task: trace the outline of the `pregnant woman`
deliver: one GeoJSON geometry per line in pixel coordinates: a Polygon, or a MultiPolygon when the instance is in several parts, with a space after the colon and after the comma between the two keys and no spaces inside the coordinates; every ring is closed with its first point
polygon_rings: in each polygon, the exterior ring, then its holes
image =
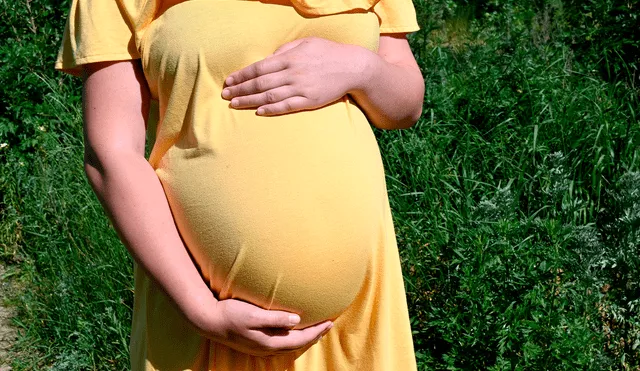
{"type": "Polygon", "coordinates": [[[253,1],[227,0],[73,0],[56,68],[84,78],[83,94],[87,176],[123,241],[136,260],[134,309],[130,350],[133,370],[308,371],[338,370],[385,371],[410,371],[416,368],[402,277],[380,155],[370,124],[387,129],[410,127],[420,116],[424,88],[421,74],[404,35],[418,29],[411,0],[277,0],[253,1]],[[158,126],[146,128],[152,100],[159,102],[158,126]],[[155,137],[149,158],[145,159],[145,135],[155,137]]]}

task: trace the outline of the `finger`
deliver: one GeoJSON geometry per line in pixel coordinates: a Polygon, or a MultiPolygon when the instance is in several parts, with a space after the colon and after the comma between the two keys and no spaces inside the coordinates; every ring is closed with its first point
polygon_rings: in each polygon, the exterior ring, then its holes
{"type": "Polygon", "coordinates": [[[288,62],[283,58],[277,58],[266,58],[250,65],[238,71],[231,73],[225,80],[225,86],[232,86],[255,78],[259,76],[265,75],[283,70],[287,68],[288,62]]]}
{"type": "Polygon", "coordinates": [[[317,108],[309,99],[301,96],[292,96],[274,103],[262,105],[257,109],[256,114],[262,116],[272,116],[301,111],[304,110],[317,108]]]}
{"type": "Polygon", "coordinates": [[[248,328],[257,329],[275,328],[284,329],[292,328],[301,322],[298,314],[281,311],[261,310],[255,312],[252,319],[248,324],[248,328]]]}
{"type": "Polygon", "coordinates": [[[276,55],[281,54],[298,46],[306,40],[304,39],[298,39],[285,44],[284,44],[274,51],[273,55],[276,55]]]}
{"type": "Polygon", "coordinates": [[[286,100],[294,96],[294,89],[290,86],[283,86],[261,93],[245,96],[236,97],[231,100],[230,106],[238,109],[258,107],[272,104],[286,100]]]}
{"type": "Polygon", "coordinates": [[[222,97],[225,99],[231,99],[240,96],[245,96],[265,92],[272,89],[290,84],[291,76],[284,71],[279,71],[279,72],[267,74],[232,86],[226,87],[222,92],[222,97]]]}
{"type": "Polygon", "coordinates": [[[331,321],[327,321],[301,330],[290,330],[287,335],[281,336],[271,336],[265,335],[267,337],[264,343],[265,348],[274,351],[289,351],[299,349],[318,341],[333,325],[331,321]]]}

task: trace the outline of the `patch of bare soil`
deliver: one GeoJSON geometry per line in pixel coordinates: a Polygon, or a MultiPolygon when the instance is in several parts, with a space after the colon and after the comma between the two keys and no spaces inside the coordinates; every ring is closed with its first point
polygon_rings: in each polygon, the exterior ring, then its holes
{"type": "Polygon", "coordinates": [[[8,290],[9,284],[4,278],[5,274],[5,267],[0,264],[0,371],[11,371],[10,360],[10,354],[9,350],[17,338],[17,332],[10,322],[14,314],[14,310],[12,308],[4,306],[8,290]]]}

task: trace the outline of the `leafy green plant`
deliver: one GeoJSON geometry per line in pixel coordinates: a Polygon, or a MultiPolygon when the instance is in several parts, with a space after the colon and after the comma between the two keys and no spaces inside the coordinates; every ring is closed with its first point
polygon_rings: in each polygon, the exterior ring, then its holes
{"type": "Polygon", "coordinates": [[[637,86],[640,76],[638,69],[640,65],[640,38],[637,34],[640,21],[640,2],[636,0],[631,1],[625,0],[584,1],[568,0],[564,2],[564,13],[567,26],[567,35],[577,56],[589,62],[595,62],[602,77],[610,81],[622,80],[637,86]]]}
{"type": "MultiPolygon", "coordinates": [[[[42,129],[55,130],[59,127],[64,130],[66,123],[55,120],[54,107],[45,101],[44,96],[52,90],[50,84],[72,86],[78,87],[78,82],[57,74],[53,69],[57,48],[61,40],[61,34],[68,9],[68,1],[44,1],[34,2],[30,0],[12,1],[0,0],[0,17],[4,20],[0,25],[0,37],[3,41],[0,50],[0,91],[0,143],[4,143],[8,146],[17,148],[24,157],[37,151],[39,134],[42,129]],[[47,77],[55,80],[43,80],[43,76],[47,77]]],[[[73,101],[78,102],[77,93],[73,101]]]]}

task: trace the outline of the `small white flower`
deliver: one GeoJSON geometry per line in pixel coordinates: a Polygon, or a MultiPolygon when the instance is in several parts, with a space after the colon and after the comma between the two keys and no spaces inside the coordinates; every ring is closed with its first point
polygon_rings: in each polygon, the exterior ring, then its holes
{"type": "Polygon", "coordinates": [[[19,162],[20,167],[21,166],[24,166],[24,162],[19,162]]]}
{"type": "Polygon", "coordinates": [[[43,126],[39,126],[39,130],[44,132],[45,131],[45,127],[43,126]]]}
{"type": "Polygon", "coordinates": [[[8,143],[1,143],[0,146],[0,148],[4,148],[8,146],[8,143]]]}

